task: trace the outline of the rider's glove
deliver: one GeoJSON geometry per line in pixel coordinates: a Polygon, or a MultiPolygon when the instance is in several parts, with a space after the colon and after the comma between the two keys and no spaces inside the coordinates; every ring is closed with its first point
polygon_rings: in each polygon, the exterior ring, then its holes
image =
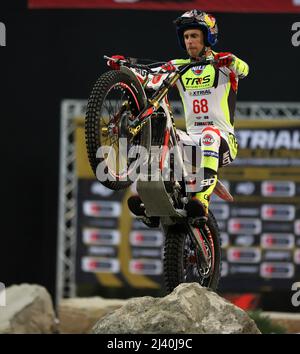
{"type": "Polygon", "coordinates": [[[214,59],[218,61],[217,64],[217,66],[218,68],[226,66],[227,67],[229,67],[232,63],[234,60],[234,55],[228,52],[219,52],[221,53],[217,53],[214,57],[214,59]]]}
{"type": "Polygon", "coordinates": [[[176,68],[170,61],[166,63],[167,64],[162,65],[161,69],[166,72],[172,72],[176,70],[176,68]]]}
{"type": "MultiPolygon", "coordinates": [[[[114,70],[118,70],[120,69],[120,65],[119,63],[114,61],[115,60],[109,60],[108,59],[107,64],[110,68],[114,70]]],[[[125,60],[125,57],[121,55],[113,55],[112,58],[114,59],[121,60],[125,60]]]]}

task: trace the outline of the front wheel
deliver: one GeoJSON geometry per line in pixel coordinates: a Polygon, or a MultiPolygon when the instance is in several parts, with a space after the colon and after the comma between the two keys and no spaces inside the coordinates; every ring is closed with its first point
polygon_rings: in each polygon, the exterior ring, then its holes
{"type": "Polygon", "coordinates": [[[186,226],[180,228],[176,225],[170,227],[165,236],[164,259],[164,275],[166,288],[168,293],[172,292],[179,284],[184,283],[196,282],[203,286],[211,289],[215,291],[218,286],[220,276],[221,262],[221,257],[220,234],[216,219],[210,211],[206,226],[198,230],[202,233],[209,260],[209,266],[205,268],[201,267],[201,254],[196,243],[186,230],[186,226]]]}
{"type": "Polygon", "coordinates": [[[129,177],[129,169],[134,159],[127,158],[128,152],[133,145],[139,145],[139,135],[132,141],[129,140],[130,135],[128,129],[129,125],[144,107],[144,94],[141,89],[133,81],[127,74],[120,71],[108,71],[99,78],[94,86],[88,102],[85,124],[85,130],[86,144],[90,165],[97,178],[102,184],[111,189],[116,190],[126,188],[133,182],[129,177]]]}

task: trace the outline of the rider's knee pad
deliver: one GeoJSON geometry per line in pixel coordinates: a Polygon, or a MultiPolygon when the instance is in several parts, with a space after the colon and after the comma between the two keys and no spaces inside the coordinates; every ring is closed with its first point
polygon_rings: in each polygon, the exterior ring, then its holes
{"type": "Polygon", "coordinates": [[[200,141],[202,149],[207,149],[211,151],[219,151],[220,146],[221,142],[221,135],[219,129],[218,129],[214,127],[205,127],[201,132],[201,136],[200,141]]]}
{"type": "Polygon", "coordinates": [[[217,128],[211,127],[207,127],[202,130],[201,135],[200,141],[202,154],[201,167],[208,168],[214,171],[218,171],[219,159],[219,151],[221,143],[221,136],[220,132],[217,128]]]}

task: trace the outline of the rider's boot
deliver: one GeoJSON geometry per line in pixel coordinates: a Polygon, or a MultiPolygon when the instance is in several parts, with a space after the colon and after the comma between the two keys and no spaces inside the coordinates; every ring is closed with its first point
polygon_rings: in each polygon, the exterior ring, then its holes
{"type": "Polygon", "coordinates": [[[138,195],[134,195],[130,197],[129,198],[127,202],[129,210],[135,215],[146,225],[151,228],[155,228],[159,227],[160,219],[159,217],[150,217],[146,216],[145,211],[145,209],[142,204],[143,203],[141,199],[138,195]]]}
{"type": "Polygon", "coordinates": [[[205,179],[201,182],[203,186],[201,191],[196,193],[194,197],[187,203],[186,208],[187,213],[188,217],[197,218],[201,218],[204,220],[208,218],[208,213],[210,197],[216,185],[217,181],[217,174],[211,172],[207,170],[204,174],[205,179]]]}

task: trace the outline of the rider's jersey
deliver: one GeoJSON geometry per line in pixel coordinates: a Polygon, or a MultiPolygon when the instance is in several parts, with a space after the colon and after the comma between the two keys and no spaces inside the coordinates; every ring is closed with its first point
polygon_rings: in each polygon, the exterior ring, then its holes
{"type": "MultiPolygon", "coordinates": [[[[197,66],[190,69],[176,83],[178,89],[183,103],[185,113],[186,125],[187,134],[200,134],[203,127],[213,125],[222,131],[234,134],[234,114],[238,84],[238,80],[248,75],[249,69],[248,65],[243,61],[235,56],[235,61],[228,67],[222,67],[218,69],[215,65],[197,66]]],[[[191,62],[191,59],[175,59],[170,62],[175,66],[180,66],[191,62]]]]}

